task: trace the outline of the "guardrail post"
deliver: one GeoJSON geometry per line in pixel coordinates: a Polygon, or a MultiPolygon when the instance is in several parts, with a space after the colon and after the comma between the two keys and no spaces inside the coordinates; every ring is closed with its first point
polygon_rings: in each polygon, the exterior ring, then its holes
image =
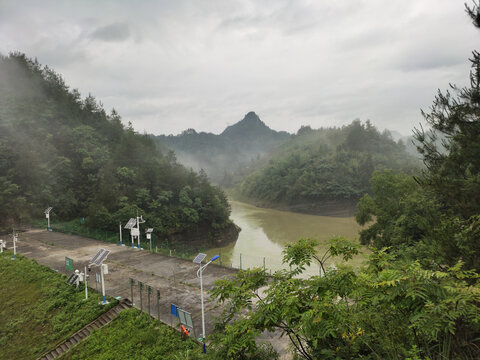
{"type": "Polygon", "coordinates": [[[139,281],[140,298],[140,308],[142,312],[143,310],[143,300],[142,295],[143,287],[143,283],[139,281]]]}
{"type": "Polygon", "coordinates": [[[151,315],[150,306],[150,296],[152,292],[152,287],[148,285],[147,284],[147,288],[148,302],[148,314],[151,315]]]}
{"type": "Polygon", "coordinates": [[[130,278],[131,294],[131,298],[132,306],[136,305],[134,303],[134,288],[135,280],[131,278],[130,278]]]}
{"type": "Polygon", "coordinates": [[[157,317],[160,324],[160,290],[157,290],[157,317]]]}

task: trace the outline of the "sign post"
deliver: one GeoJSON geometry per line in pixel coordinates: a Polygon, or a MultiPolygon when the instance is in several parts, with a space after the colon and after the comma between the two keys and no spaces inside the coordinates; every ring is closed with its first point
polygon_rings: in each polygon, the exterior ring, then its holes
{"type": "Polygon", "coordinates": [[[66,270],[74,272],[73,271],[73,260],[71,258],[65,257],[65,264],[66,270]]]}

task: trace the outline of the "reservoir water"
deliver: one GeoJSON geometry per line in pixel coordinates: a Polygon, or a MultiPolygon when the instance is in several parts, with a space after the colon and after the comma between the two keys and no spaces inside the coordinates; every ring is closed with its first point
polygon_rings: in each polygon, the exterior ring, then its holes
{"type": "MultiPolygon", "coordinates": [[[[361,228],[355,221],[353,217],[336,217],[309,215],[263,208],[236,201],[231,201],[232,210],[231,219],[242,229],[236,242],[221,248],[212,249],[208,251],[209,257],[220,253],[222,264],[244,269],[251,267],[264,267],[273,271],[281,268],[285,268],[289,265],[282,264],[282,251],[286,244],[292,243],[301,238],[314,238],[319,240],[321,244],[318,249],[320,256],[324,253],[329,239],[335,236],[343,236],[355,241],[358,237],[358,233],[361,228]]],[[[317,263],[308,269],[307,274],[319,274],[319,268],[317,263]]],[[[364,257],[359,255],[349,262],[355,266],[363,261],[364,257]]],[[[333,264],[338,264],[342,259],[333,259],[333,264]]]]}

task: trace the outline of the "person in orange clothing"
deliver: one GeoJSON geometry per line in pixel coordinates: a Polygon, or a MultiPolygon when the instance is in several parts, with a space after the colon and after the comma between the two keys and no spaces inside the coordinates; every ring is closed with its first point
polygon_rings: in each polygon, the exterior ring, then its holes
{"type": "Polygon", "coordinates": [[[188,338],[189,337],[190,329],[185,328],[184,324],[183,326],[182,324],[181,327],[182,339],[184,339],[184,340],[188,338]]]}

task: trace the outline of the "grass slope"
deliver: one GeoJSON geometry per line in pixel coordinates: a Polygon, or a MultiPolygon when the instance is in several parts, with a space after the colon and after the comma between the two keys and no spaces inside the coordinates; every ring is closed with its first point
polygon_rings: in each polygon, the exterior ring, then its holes
{"type": "Polygon", "coordinates": [[[82,359],[97,360],[129,360],[134,359],[138,360],[157,359],[168,360],[191,359],[201,359],[200,348],[191,338],[183,342],[180,334],[166,325],[160,324],[149,316],[135,309],[130,309],[123,312],[108,325],[95,331],[84,341],[63,355],[59,360],[78,360],[82,359]]]}
{"type": "Polygon", "coordinates": [[[17,261],[12,261],[12,252],[8,251],[0,255],[0,360],[23,359],[34,359],[51,349],[85,325],[117,303],[113,300],[106,306],[100,306],[101,296],[93,291],[89,292],[89,299],[85,301],[83,292],[65,284],[65,276],[22,256],[17,254],[17,261]]]}

